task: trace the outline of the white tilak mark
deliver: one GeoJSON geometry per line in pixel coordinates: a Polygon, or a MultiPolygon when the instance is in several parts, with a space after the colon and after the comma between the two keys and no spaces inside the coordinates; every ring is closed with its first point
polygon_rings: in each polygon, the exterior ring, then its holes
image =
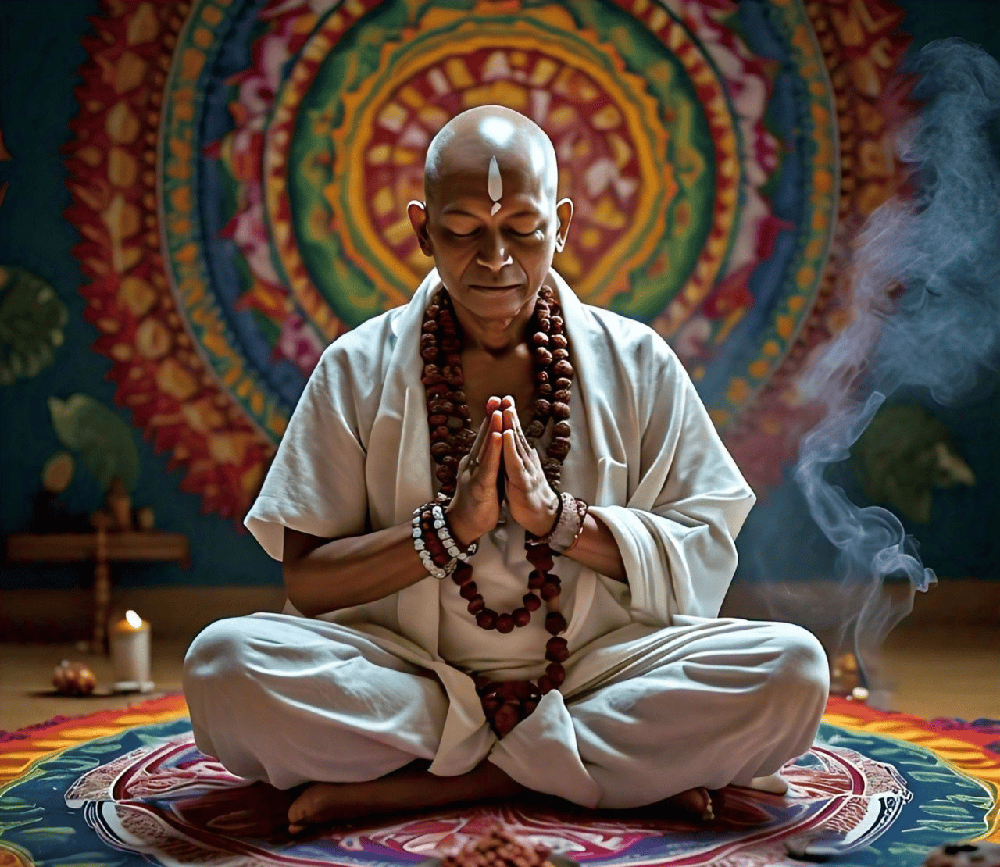
{"type": "Polygon", "coordinates": [[[488,173],[488,193],[491,199],[494,203],[491,212],[491,216],[495,215],[501,208],[502,188],[502,179],[497,161],[494,155],[490,161],[488,173]]]}

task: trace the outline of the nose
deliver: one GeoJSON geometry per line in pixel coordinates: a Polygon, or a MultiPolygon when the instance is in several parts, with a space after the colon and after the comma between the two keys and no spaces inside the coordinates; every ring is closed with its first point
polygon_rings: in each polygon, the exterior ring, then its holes
{"type": "Polygon", "coordinates": [[[512,263],[513,261],[502,235],[499,231],[487,231],[482,233],[482,240],[478,249],[476,260],[478,264],[495,272],[512,263]]]}

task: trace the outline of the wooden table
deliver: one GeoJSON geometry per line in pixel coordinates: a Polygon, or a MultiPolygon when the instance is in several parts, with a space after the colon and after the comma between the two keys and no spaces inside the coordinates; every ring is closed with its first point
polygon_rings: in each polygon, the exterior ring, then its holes
{"type": "Polygon", "coordinates": [[[179,562],[185,568],[190,568],[189,541],[185,534],[156,531],[113,531],[100,527],[93,532],[77,533],[10,534],[6,540],[6,559],[10,562],[94,562],[94,604],[92,634],[92,650],[103,653],[107,648],[107,623],[110,601],[110,563],[128,561],[144,562],[161,561],[179,562]]]}

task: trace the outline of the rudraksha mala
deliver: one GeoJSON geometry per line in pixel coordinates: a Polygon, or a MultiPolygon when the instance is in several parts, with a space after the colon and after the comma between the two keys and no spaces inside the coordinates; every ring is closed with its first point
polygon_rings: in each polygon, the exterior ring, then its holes
{"type": "MultiPolygon", "coordinates": [[[[569,655],[566,639],[559,636],[567,627],[564,616],[554,608],[561,590],[560,578],[551,572],[555,556],[549,545],[526,532],[525,554],[532,567],[521,606],[503,614],[487,606],[473,578],[473,567],[467,562],[458,562],[451,576],[479,627],[506,633],[526,625],[544,600],[549,606],[544,625],[551,636],[546,643],[547,670],[538,680],[491,681],[485,673],[473,676],[487,720],[498,736],[504,736],[533,711],[544,694],[561,686],[566,676],[563,664],[569,655]]],[[[439,498],[446,503],[455,493],[459,462],[468,454],[476,438],[466,397],[461,359],[462,340],[449,295],[442,287],[434,294],[424,313],[419,351],[423,361],[422,382],[425,387],[432,456],[440,489],[439,498]]],[[[535,383],[532,418],[524,433],[531,440],[540,439],[552,422],[552,435],[541,464],[549,484],[558,492],[563,462],[570,449],[570,401],[573,372],[561,309],[548,286],[541,288],[531,322],[535,383]]]]}

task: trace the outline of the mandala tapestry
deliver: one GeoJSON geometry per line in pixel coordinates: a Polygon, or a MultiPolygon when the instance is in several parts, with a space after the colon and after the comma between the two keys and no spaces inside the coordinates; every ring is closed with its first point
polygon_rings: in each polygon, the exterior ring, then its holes
{"type": "Polygon", "coordinates": [[[895,31],[903,14],[889,2],[770,0],[595,0],[555,2],[536,0],[183,0],[171,3],[107,0],[87,49],[69,159],[74,202],[67,215],[80,230],[88,318],[100,333],[95,348],[110,359],[119,401],[184,474],[182,488],[202,494],[205,509],[240,518],[252,500],[306,379],[326,344],[369,317],[405,301],[432,263],[419,251],[405,214],[407,201],[422,197],[422,158],[430,138],[453,114],[477,104],[501,103],[533,117],[552,137],[561,163],[560,193],[575,200],[575,217],[567,246],[554,263],[585,300],[648,323],[669,341],[689,370],[719,429],[751,482],[759,489],[774,481],[819,413],[795,388],[807,356],[839,329],[850,305],[839,269],[851,233],[898,185],[888,132],[903,108],[903,88],[889,85],[907,42],[895,31]]]}

